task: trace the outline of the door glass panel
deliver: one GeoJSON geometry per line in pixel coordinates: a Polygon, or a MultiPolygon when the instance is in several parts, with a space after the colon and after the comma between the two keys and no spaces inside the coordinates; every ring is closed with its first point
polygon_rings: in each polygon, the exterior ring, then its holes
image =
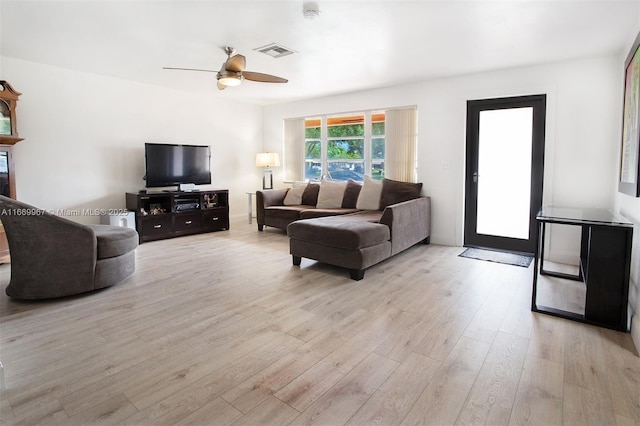
{"type": "Polygon", "coordinates": [[[479,120],[479,129],[477,222],[477,233],[487,235],[521,239],[529,239],[529,224],[531,192],[532,131],[533,119],[533,107],[516,108],[480,111],[479,120]]]}
{"type": "Polygon", "coordinates": [[[11,119],[9,105],[4,101],[0,101],[0,135],[12,135],[12,130],[11,119]]]}
{"type": "Polygon", "coordinates": [[[2,151],[0,154],[0,194],[7,197],[10,197],[10,184],[9,171],[8,152],[2,151]]]}

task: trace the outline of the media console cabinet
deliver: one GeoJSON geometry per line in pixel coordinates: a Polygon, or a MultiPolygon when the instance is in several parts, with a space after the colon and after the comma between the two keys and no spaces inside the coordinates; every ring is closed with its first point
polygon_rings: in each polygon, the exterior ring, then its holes
{"type": "Polygon", "coordinates": [[[180,191],[170,192],[152,192],[126,193],[126,208],[135,212],[137,230],[140,243],[148,241],[170,238],[186,235],[224,230],[229,229],[229,203],[228,190],[205,190],[201,191],[185,192],[180,191]]]}
{"type": "Polygon", "coordinates": [[[544,313],[564,318],[621,331],[628,331],[628,320],[627,315],[633,228],[632,223],[604,209],[575,209],[549,206],[541,209],[536,218],[539,224],[539,240],[535,255],[532,294],[532,311],[544,313]],[[546,224],[561,224],[581,227],[580,263],[577,275],[547,270],[544,266],[546,224]],[[538,274],[583,282],[586,291],[584,311],[580,313],[567,311],[537,304],[538,274]]]}

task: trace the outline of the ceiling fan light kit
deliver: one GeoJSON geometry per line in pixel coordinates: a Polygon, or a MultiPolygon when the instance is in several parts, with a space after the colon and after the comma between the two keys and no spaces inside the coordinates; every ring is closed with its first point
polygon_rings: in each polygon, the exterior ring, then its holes
{"type": "MultiPolygon", "coordinates": [[[[246,63],[246,59],[243,55],[235,54],[235,49],[231,47],[225,47],[224,50],[227,55],[227,60],[222,64],[221,69],[216,73],[217,81],[217,85],[218,89],[223,90],[227,87],[239,86],[243,80],[247,80],[259,82],[274,83],[288,83],[287,79],[271,75],[244,70],[246,63]]],[[[194,71],[217,72],[212,70],[185,68],[162,67],[165,69],[178,70],[194,71]]]]}
{"type": "Polygon", "coordinates": [[[218,82],[226,86],[236,86],[240,85],[243,79],[241,72],[232,72],[225,70],[221,70],[217,75],[218,82]]]}

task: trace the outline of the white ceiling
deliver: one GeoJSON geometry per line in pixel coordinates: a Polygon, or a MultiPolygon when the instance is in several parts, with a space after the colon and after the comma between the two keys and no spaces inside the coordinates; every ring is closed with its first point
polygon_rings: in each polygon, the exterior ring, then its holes
{"type": "Polygon", "coordinates": [[[188,91],[210,92],[212,96],[260,104],[267,104],[362,90],[446,76],[606,54],[620,54],[630,43],[640,27],[640,0],[622,1],[613,0],[501,1],[439,1],[425,0],[353,1],[319,0],[320,17],[314,20],[303,19],[303,1],[221,1],[217,0],[111,1],[10,1],[2,0],[0,6],[2,55],[42,63],[188,91]],[[213,73],[162,70],[162,66],[219,69],[226,57],[221,47],[229,45],[247,57],[247,70],[277,75],[289,79],[288,84],[268,84],[245,81],[241,86],[218,91],[213,73]],[[284,45],[298,53],[276,59],[252,50],[273,42],[284,45]]]}

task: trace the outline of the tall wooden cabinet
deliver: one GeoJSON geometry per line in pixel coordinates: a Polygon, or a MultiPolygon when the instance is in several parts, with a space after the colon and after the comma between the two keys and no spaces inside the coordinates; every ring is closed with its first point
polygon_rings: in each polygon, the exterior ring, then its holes
{"type": "MultiPolygon", "coordinates": [[[[13,146],[24,138],[19,137],[17,129],[16,108],[18,99],[21,94],[14,89],[8,82],[0,79],[0,194],[12,198],[16,199],[16,193],[15,176],[13,158],[13,146]]],[[[0,223],[0,263],[7,263],[9,260],[9,249],[4,230],[0,223]]]]}

